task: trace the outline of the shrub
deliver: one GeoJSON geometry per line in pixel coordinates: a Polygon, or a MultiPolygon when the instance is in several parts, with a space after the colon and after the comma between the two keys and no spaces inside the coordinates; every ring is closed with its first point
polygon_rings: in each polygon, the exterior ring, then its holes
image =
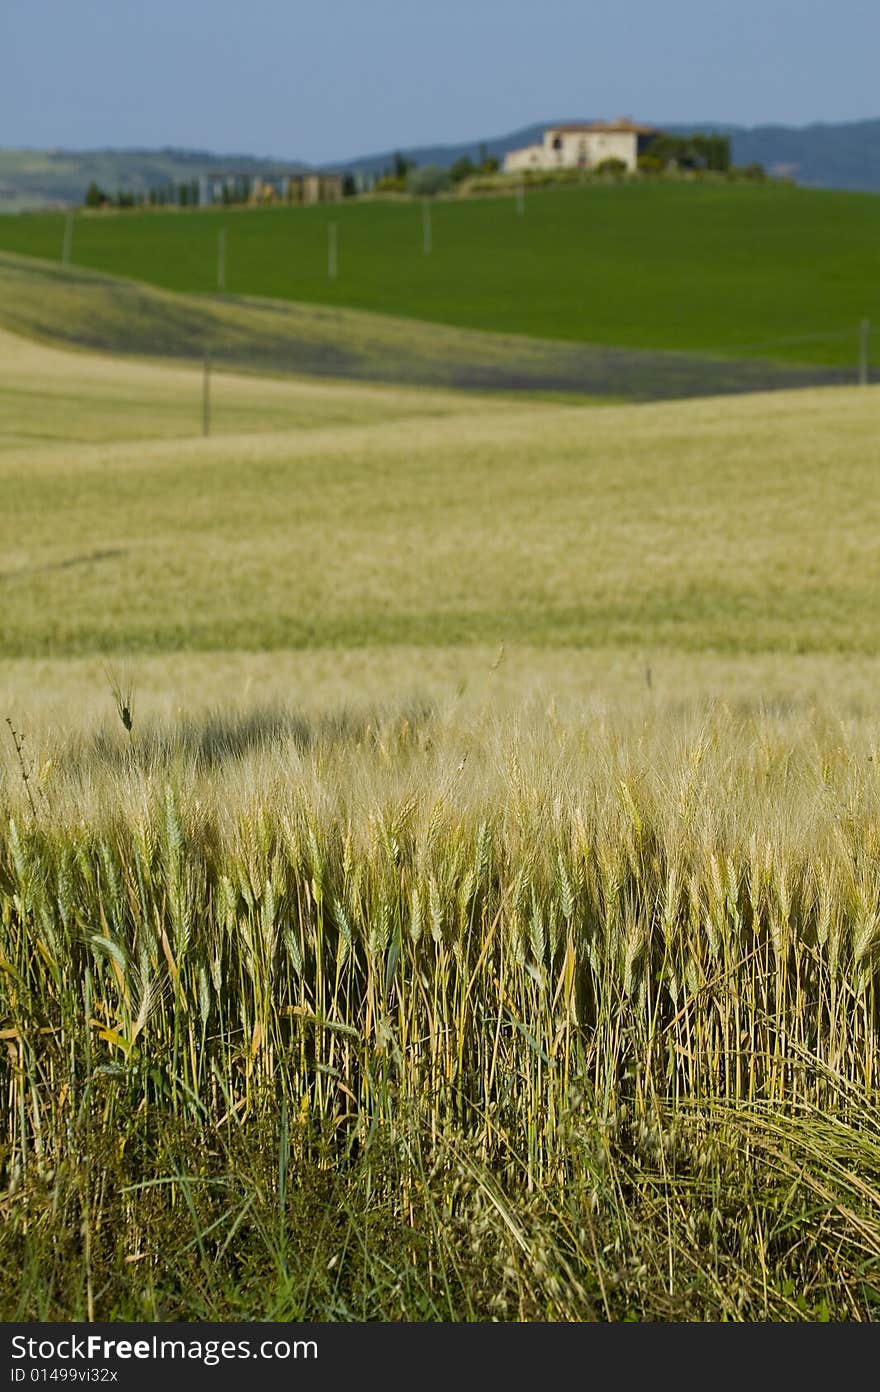
{"type": "Polygon", "coordinates": [[[674,166],[685,169],[705,169],[717,172],[724,172],[730,167],[730,137],[717,134],[695,133],[687,136],[662,133],[653,139],[643,157],[656,158],[663,167],[674,166]]]}
{"type": "Polygon", "coordinates": [[[610,157],[601,161],[596,167],[595,172],[601,175],[607,175],[618,177],[626,174],[627,170],[627,165],[622,159],[615,157],[610,157]]]}
{"type": "Polygon", "coordinates": [[[466,178],[477,172],[476,167],[469,158],[465,156],[454,162],[449,169],[449,175],[453,183],[457,184],[466,178]]]}
{"type": "Polygon", "coordinates": [[[386,174],[377,179],[374,187],[376,192],[405,192],[407,186],[405,178],[395,175],[386,174]]]}
{"type": "Polygon", "coordinates": [[[451,185],[451,178],[449,172],[438,165],[434,164],[411,169],[407,176],[407,188],[410,193],[421,196],[430,196],[448,189],[451,185]]]}
{"type": "Polygon", "coordinates": [[[96,181],[92,180],[89,184],[86,193],[84,202],[86,207],[92,208],[96,208],[104,206],[109,203],[109,197],[105,191],[98,185],[96,181]]]}

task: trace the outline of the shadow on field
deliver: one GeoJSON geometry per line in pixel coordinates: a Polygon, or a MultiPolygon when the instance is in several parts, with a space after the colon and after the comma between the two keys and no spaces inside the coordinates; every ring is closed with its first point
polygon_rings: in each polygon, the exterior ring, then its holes
{"type": "Polygon", "coordinates": [[[61,570],[90,565],[117,558],[126,554],[125,548],[113,547],[82,553],[56,561],[38,565],[28,566],[5,572],[0,571],[0,581],[18,578],[24,576],[46,574],[61,570]]]}
{"type": "Polygon", "coordinates": [[[565,393],[643,401],[855,383],[855,369],[800,365],[756,358],[737,358],[667,351],[644,351],[466,329],[364,311],[233,296],[173,294],[133,281],[0,253],[0,322],[8,329],[64,345],[111,353],[201,363],[207,358],[225,368],[282,375],[295,374],[355,381],[492,392],[565,393]]]}
{"type": "Polygon", "coordinates": [[[253,754],[289,746],[302,753],[316,748],[349,745],[385,748],[390,741],[398,749],[408,744],[435,712],[428,703],[413,703],[392,713],[375,710],[357,713],[341,710],[311,719],[282,707],[268,706],[242,711],[210,711],[198,716],[185,716],[173,724],[149,722],[134,732],[130,744],[116,726],[102,728],[74,752],[71,763],[84,770],[97,764],[126,770],[134,764],[145,769],[164,768],[180,762],[192,764],[198,769],[211,770],[253,754]]]}

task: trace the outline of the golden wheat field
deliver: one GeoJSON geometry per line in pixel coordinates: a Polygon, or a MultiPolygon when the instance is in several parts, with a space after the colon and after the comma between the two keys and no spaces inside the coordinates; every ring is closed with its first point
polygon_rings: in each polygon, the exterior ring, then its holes
{"type": "Polygon", "coordinates": [[[0,335],[0,717],[0,1003],[2,1315],[8,1319],[584,1320],[595,1319],[873,1320],[880,1304],[880,1130],[877,995],[880,942],[880,752],[876,391],[828,389],[654,405],[600,407],[214,374],[215,434],[199,439],[201,377],[196,371],[70,353],[0,335]]]}

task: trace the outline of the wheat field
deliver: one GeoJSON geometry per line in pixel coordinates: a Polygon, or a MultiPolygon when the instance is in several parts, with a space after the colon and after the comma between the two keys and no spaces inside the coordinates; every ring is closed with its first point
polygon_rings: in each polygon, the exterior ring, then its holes
{"type": "MultiPolygon", "coordinates": [[[[147,426],[166,368],[125,366],[124,390],[142,401],[144,435],[113,421],[121,379],[78,354],[67,367],[94,384],[74,394],[45,348],[22,349],[3,453],[0,828],[1,1309],[6,1319],[611,1320],[626,1319],[873,1320],[880,1300],[880,1132],[877,994],[880,945],[880,715],[877,707],[875,392],[834,391],[631,408],[382,396],[365,403],[326,384],[327,423],[296,416],[309,394],[294,384],[229,382],[247,429],[207,440],[156,439],[147,426]],[[29,363],[74,442],[25,440],[29,363]]],[[[169,368],[168,399],[187,383],[169,368]]]]}

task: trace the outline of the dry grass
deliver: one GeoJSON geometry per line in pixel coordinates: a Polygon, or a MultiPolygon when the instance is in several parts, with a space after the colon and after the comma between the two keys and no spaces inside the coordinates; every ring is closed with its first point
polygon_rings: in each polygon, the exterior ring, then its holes
{"type": "MultiPolygon", "coordinates": [[[[874,717],[843,721],[822,711],[739,714],[729,708],[620,716],[570,703],[562,707],[336,712],[311,721],[281,707],[136,728],[131,742],[120,724],[63,738],[36,769],[36,816],[8,768],[0,865],[8,1142],[4,1155],[9,1251],[39,1249],[23,1237],[46,1201],[89,1229],[101,1281],[91,1305],[166,1318],[175,1298],[211,1300],[212,1317],[243,1308],[234,1265],[238,1227],[264,1286],[285,1310],[326,1317],[445,1318],[871,1318],[880,1255],[877,988],[880,727],[874,717]],[[351,1311],[353,1269],[313,1285],[300,1244],[307,1228],[345,1221],[348,1242],[369,1240],[349,1206],[368,1175],[396,1255],[388,1271],[370,1263],[366,1314],[351,1311]],[[256,1203],[286,1232],[285,1186],[267,1188],[236,1148],[246,1143],[306,1186],[329,1168],[341,1173],[334,1199],[315,1197],[284,1240],[250,1224],[256,1203]],[[171,1294],[168,1253],[199,1248],[213,1273],[200,1296],[171,1294]],[[154,1205],[153,1180],[190,1210],[183,1237],[172,1235],[173,1209],[154,1205]],[[391,1272],[411,1262],[419,1289],[404,1294],[391,1272]],[[94,1169],[83,1174],[70,1152],[71,1136],[94,1169]],[[160,1125],[166,1142],[153,1153],[148,1119],[160,1125]],[[407,1248],[419,1231],[431,1251],[407,1248]]],[[[47,1311],[72,1310],[68,1269],[56,1261],[47,1311]]],[[[10,1283],[6,1309],[34,1310],[35,1291],[10,1283]]]]}
{"type": "Polygon", "coordinates": [[[875,654],[878,583],[873,559],[880,519],[873,469],[874,390],[826,390],[721,401],[590,410],[530,403],[484,409],[469,401],[452,414],[380,422],[221,438],[8,449],[0,456],[3,648],[9,657],[185,650],[444,647],[468,644],[629,649],[642,652],[695,651],[875,654]]]}
{"type": "MultiPolygon", "coordinates": [[[[0,1208],[0,1309],[7,1319],[874,1319],[880,1302],[880,1135],[877,976],[880,959],[880,731],[873,553],[878,504],[871,471],[874,392],[830,393],[589,413],[546,405],[363,424],[211,440],[9,448],[1,458],[4,634],[0,700],[22,735],[28,787],[12,739],[0,745],[0,1208]]],[[[83,396],[80,428],[97,417],[83,396]]]]}
{"type": "MultiPolygon", "coordinates": [[[[131,665],[141,717],[171,726],[179,719],[197,720],[219,709],[239,714],[256,706],[286,707],[311,720],[331,710],[373,711],[385,705],[426,705],[472,718],[494,708],[534,702],[547,711],[554,707],[658,718],[664,710],[678,714],[720,701],[740,711],[826,709],[847,720],[875,711],[880,680],[880,658],[860,655],[816,654],[643,653],[619,648],[578,650],[506,646],[502,649],[476,646],[435,648],[395,647],[263,652],[238,651],[141,655],[131,665]]],[[[113,712],[102,656],[78,658],[29,658],[0,661],[0,709],[26,723],[34,739],[49,747],[65,735],[77,736],[102,724],[113,712]]]]}
{"type": "MultiPolygon", "coordinates": [[[[23,338],[0,329],[0,450],[35,448],[52,444],[120,442],[201,437],[203,430],[203,367],[198,361],[183,366],[161,365],[88,352],[73,352],[23,338]]],[[[429,418],[462,411],[462,402],[455,394],[421,388],[365,386],[308,379],[282,380],[220,369],[212,368],[210,429],[214,435],[259,434],[403,419],[412,416],[429,418]]]]}

